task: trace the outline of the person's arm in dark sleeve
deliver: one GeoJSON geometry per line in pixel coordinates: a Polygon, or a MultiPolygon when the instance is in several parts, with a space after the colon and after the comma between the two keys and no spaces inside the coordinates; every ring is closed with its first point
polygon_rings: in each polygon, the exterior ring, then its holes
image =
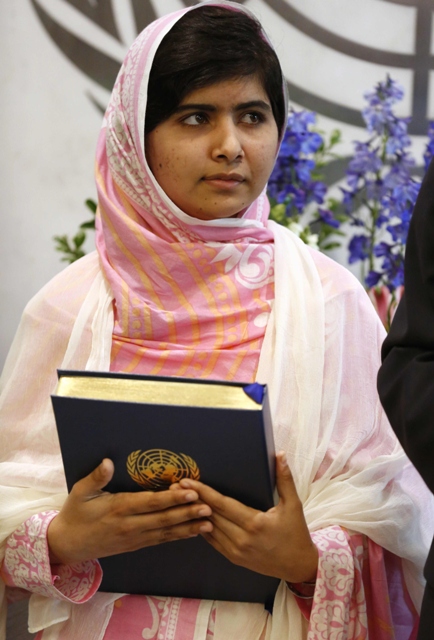
{"type": "Polygon", "coordinates": [[[382,349],[382,363],[378,378],[378,389],[380,398],[391,424],[407,454],[429,487],[434,493],[434,162],[432,162],[423,181],[412,218],[407,242],[405,262],[405,291],[382,349]]]}

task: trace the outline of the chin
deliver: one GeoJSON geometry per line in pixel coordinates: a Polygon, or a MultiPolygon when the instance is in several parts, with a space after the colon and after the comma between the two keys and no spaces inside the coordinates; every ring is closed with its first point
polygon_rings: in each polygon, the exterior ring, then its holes
{"type": "Polygon", "coordinates": [[[209,213],[205,219],[211,220],[220,219],[229,219],[238,218],[242,217],[247,210],[249,206],[245,206],[240,210],[233,212],[233,209],[226,212],[222,212],[221,210],[214,212],[209,212],[209,213]]]}
{"type": "Polygon", "coordinates": [[[243,209],[242,211],[235,213],[230,212],[222,214],[221,212],[208,212],[200,211],[190,212],[184,211],[191,217],[205,221],[220,220],[235,218],[241,217],[246,210],[247,209],[243,209]]]}

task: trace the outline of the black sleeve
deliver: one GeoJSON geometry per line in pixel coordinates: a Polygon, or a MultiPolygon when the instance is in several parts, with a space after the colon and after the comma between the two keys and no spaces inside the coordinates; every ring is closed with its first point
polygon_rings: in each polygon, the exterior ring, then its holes
{"type": "Polygon", "coordinates": [[[378,378],[378,389],[381,401],[393,428],[408,455],[429,487],[434,493],[434,162],[432,162],[423,181],[410,226],[405,259],[405,291],[382,349],[382,364],[378,378]]]}

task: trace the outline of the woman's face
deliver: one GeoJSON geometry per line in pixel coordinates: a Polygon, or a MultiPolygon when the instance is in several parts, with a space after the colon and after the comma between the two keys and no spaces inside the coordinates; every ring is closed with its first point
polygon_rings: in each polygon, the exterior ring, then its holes
{"type": "Polygon", "coordinates": [[[259,80],[253,76],[240,79],[224,81],[193,91],[185,97],[171,117],[158,125],[146,138],[146,158],[155,178],[168,196],[180,209],[189,215],[204,220],[233,217],[242,212],[256,199],[263,189],[273,168],[278,146],[278,132],[268,97],[259,80]]]}

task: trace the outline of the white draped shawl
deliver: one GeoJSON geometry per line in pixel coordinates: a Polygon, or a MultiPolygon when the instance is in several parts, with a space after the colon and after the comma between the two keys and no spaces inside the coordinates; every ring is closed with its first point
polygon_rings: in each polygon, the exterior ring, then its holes
{"type": "MultiPolygon", "coordinates": [[[[432,536],[433,506],[431,496],[408,461],[387,422],[376,394],[376,377],[384,331],[363,288],[348,271],[304,245],[291,233],[270,221],[275,238],[275,300],[262,347],[257,379],[269,386],[277,450],[285,449],[304,508],[305,516],[311,531],[337,524],[370,537],[373,541],[402,558],[407,587],[414,602],[419,607],[423,588],[422,568],[432,536]]],[[[112,298],[100,270],[95,252],[69,267],[43,288],[27,306],[1,378],[0,430],[0,561],[7,537],[32,514],[61,507],[67,495],[50,398],[56,383],[56,368],[103,370],[109,369],[113,323],[112,298]]],[[[277,594],[272,617],[258,605],[218,602],[215,640],[255,640],[265,631],[269,640],[301,640],[304,636],[302,617],[291,593],[282,582],[277,594]]],[[[65,620],[72,617],[75,627],[84,629],[87,640],[101,640],[110,616],[115,595],[99,593],[82,606],[31,595],[29,622],[32,631],[50,627],[49,640],[55,639],[65,620]]],[[[209,615],[209,606],[204,602],[203,615],[209,615]]],[[[0,640],[5,638],[4,625],[0,640]]]]}

